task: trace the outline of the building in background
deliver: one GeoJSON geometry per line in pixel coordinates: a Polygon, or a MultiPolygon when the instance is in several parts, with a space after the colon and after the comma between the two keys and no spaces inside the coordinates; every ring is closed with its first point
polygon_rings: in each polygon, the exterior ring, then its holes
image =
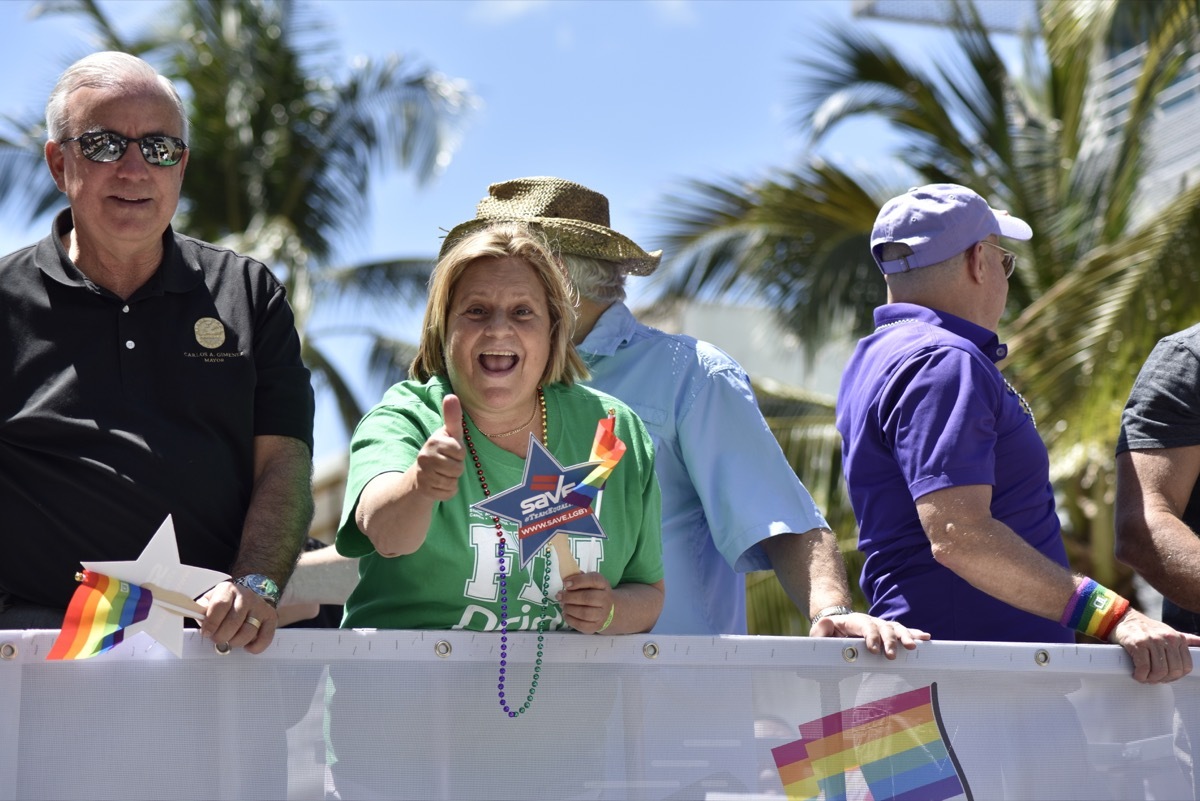
{"type": "Polygon", "coordinates": [[[683,333],[718,346],[740,363],[753,380],[773,382],[825,397],[831,406],[836,395],[842,371],[855,346],[853,342],[834,343],[820,349],[811,360],[807,357],[803,346],[796,336],[780,327],[770,309],[756,306],[719,304],[697,301],[675,303],[668,311],[635,312],[640,321],[670,333],[683,333]]]}
{"type": "MultiPolygon", "coordinates": [[[[1200,54],[1189,59],[1174,82],[1159,96],[1160,106],[1146,136],[1145,147],[1146,169],[1139,187],[1139,195],[1134,212],[1134,223],[1143,221],[1181,190],[1200,180],[1200,138],[1194,133],[1200,126],[1200,54]]],[[[1128,120],[1129,105],[1141,72],[1147,46],[1131,27],[1123,29],[1124,37],[1111,45],[1104,61],[1096,67],[1102,77],[1094,100],[1100,107],[1095,134],[1090,140],[1100,147],[1115,137],[1128,120]]],[[[957,21],[956,3],[945,0],[854,0],[852,13],[855,17],[951,28],[957,21]]],[[[1035,0],[975,0],[974,4],[987,30],[1000,33],[1037,35],[1040,25],[1035,0]]]]}

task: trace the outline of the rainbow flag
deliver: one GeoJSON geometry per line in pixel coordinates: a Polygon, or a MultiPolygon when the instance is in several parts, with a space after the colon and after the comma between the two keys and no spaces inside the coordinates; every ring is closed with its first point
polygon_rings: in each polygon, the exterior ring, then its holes
{"type": "Polygon", "coordinates": [[[841,711],[800,726],[801,739],[771,750],[788,799],[816,799],[823,796],[825,801],[846,801],[847,795],[846,774],[860,773],[867,786],[871,801],[947,801],[951,799],[971,800],[972,796],[957,759],[946,738],[937,704],[935,684],[841,711]]]}
{"type": "Polygon", "coordinates": [[[565,500],[572,505],[583,508],[590,507],[608,479],[615,467],[626,451],[626,444],[618,438],[615,432],[615,410],[610,410],[609,415],[602,419],[598,423],[589,461],[594,462],[598,461],[602,463],[594,468],[582,482],[575,487],[565,500]]]}
{"type": "Polygon", "coordinates": [[[113,579],[103,574],[85,570],[75,575],[80,582],[71,600],[59,634],[47,656],[48,660],[82,659],[107,651],[123,640],[125,628],[146,619],[149,614],[153,599],[150,591],[138,585],[113,579]]]}

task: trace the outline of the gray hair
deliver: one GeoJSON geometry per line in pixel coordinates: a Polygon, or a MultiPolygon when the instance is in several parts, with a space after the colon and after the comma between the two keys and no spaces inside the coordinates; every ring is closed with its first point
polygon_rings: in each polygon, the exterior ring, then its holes
{"type": "MultiPolygon", "coordinates": [[[[908,298],[924,294],[933,289],[938,289],[946,286],[949,273],[962,267],[969,249],[937,263],[903,272],[888,274],[884,276],[886,283],[898,297],[908,298]]],[[[882,257],[888,261],[886,250],[882,257]]]]}
{"type": "Polygon", "coordinates": [[[75,62],[62,73],[50,95],[46,108],[46,123],[48,138],[57,142],[72,136],[68,97],[77,90],[88,88],[104,89],[155,86],[165,93],[174,103],[178,111],[181,124],[182,138],[186,141],[188,137],[188,121],[183,102],[173,83],[140,58],[118,51],[104,51],[89,55],[75,62]]]}
{"type": "Polygon", "coordinates": [[[560,253],[559,257],[566,268],[569,278],[581,297],[600,304],[608,304],[626,300],[625,274],[620,263],[567,253],[560,253]]]}

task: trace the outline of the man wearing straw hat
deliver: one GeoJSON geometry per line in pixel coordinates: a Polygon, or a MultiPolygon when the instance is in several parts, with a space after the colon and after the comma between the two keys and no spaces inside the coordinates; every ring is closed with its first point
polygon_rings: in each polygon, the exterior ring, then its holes
{"type": "Polygon", "coordinates": [[[649,275],[659,266],[661,251],[649,253],[611,227],[607,197],[576,183],[552,177],[530,177],[493,184],[477,208],[477,217],[452,229],[443,250],[463,235],[498,221],[525,221],[540,229],[560,256],[581,298],[575,341],[592,374],[590,385],[624,400],[644,421],[655,443],[655,466],[662,491],[666,602],[654,631],[665,634],[706,635],[746,633],[744,572],[772,568],[795,603],[812,618],[811,635],[863,637],[869,650],[894,658],[898,644],[911,649],[928,634],[852,611],[845,570],[835,536],[790,467],[760,412],[747,375],[733,359],[713,345],[690,337],[668,334],[637,323],[624,301],[626,275],[649,275]]]}

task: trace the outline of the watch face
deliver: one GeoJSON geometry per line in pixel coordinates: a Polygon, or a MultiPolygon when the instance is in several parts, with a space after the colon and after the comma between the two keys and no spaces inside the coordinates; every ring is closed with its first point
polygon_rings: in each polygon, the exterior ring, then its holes
{"type": "Polygon", "coordinates": [[[250,589],[273,604],[277,602],[280,596],[280,591],[277,584],[273,580],[266,576],[261,574],[250,574],[239,578],[234,582],[249,589],[250,589]]]}

